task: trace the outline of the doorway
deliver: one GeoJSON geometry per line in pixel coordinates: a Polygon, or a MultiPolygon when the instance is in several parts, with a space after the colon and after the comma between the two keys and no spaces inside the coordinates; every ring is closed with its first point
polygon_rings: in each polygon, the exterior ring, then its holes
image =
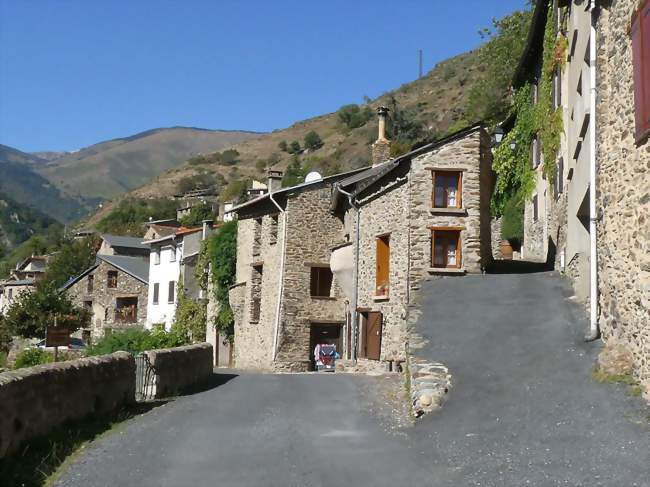
{"type": "Polygon", "coordinates": [[[311,323],[310,328],[310,346],[309,350],[310,364],[310,370],[315,370],[315,363],[314,350],[317,344],[335,345],[337,353],[342,357],[342,339],[341,335],[342,323],[311,323]]]}
{"type": "Polygon", "coordinates": [[[381,350],[381,344],[383,324],[383,318],[381,312],[368,311],[370,312],[362,312],[362,333],[363,341],[360,353],[361,357],[373,360],[380,360],[381,350]]]}

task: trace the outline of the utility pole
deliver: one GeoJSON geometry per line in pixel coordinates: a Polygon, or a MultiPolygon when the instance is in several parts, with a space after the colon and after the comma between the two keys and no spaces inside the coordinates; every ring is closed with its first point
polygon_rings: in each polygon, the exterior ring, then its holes
{"type": "Polygon", "coordinates": [[[418,54],[419,52],[419,74],[418,79],[422,78],[423,72],[423,64],[422,57],[423,53],[422,49],[419,49],[418,54]]]}

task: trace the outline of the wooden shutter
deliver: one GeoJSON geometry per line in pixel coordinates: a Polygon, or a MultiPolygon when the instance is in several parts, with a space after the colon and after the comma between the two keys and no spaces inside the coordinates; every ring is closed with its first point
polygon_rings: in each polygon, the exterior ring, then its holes
{"type": "MultiPolygon", "coordinates": [[[[647,4],[636,16],[631,24],[630,33],[632,46],[633,60],[634,89],[636,140],[640,140],[646,133],[649,127],[648,118],[648,107],[646,99],[646,91],[648,91],[645,80],[644,52],[645,46],[643,33],[644,21],[644,13],[649,7],[647,4]]],[[[650,38],[650,29],[646,36],[650,38]]]]}
{"type": "Polygon", "coordinates": [[[376,296],[383,296],[388,294],[389,276],[390,246],[389,248],[389,236],[377,237],[376,246],[376,296]]]}

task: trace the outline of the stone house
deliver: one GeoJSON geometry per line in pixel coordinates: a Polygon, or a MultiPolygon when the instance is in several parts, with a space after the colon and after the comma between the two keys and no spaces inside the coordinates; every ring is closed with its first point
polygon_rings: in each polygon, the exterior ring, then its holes
{"type": "Polygon", "coordinates": [[[423,279],[483,271],[491,260],[491,248],[489,204],[493,182],[491,167],[490,139],[481,126],[471,127],[388,162],[389,144],[384,135],[386,109],[380,109],[380,137],[373,147],[373,155],[377,163],[371,167],[312,181],[290,188],[274,189],[276,181],[270,179],[271,192],[234,208],[238,221],[237,283],[230,291],[230,301],[235,313],[235,363],[237,367],[296,371],[313,369],[313,347],[318,343],[335,344],[345,366],[368,369],[389,367],[406,359],[408,309],[412,302],[412,295],[423,279]]]}
{"type": "Polygon", "coordinates": [[[98,254],[95,264],[79,275],[74,277],[64,284],[62,288],[76,305],[92,311],[91,328],[83,331],[84,338],[100,339],[106,332],[137,326],[143,327],[147,319],[147,305],[149,266],[147,260],[138,257],[98,254]]]}
{"type": "Polygon", "coordinates": [[[118,255],[148,259],[149,255],[149,247],[142,243],[142,238],[138,237],[123,236],[104,234],[101,237],[101,242],[100,247],[97,253],[103,255],[118,255]]]}
{"type": "MultiPolygon", "coordinates": [[[[350,349],[346,349],[346,358],[357,359],[356,368],[388,368],[406,359],[406,347],[409,340],[407,324],[420,284],[426,279],[484,272],[492,260],[490,202],[493,185],[491,166],[490,138],[481,126],[474,126],[419,148],[394,160],[376,165],[335,184],[331,207],[343,223],[345,244],[341,244],[333,253],[332,266],[344,287],[353,291],[347,297],[350,314],[350,349]]],[[[386,139],[381,132],[375,148],[386,139]]]]}
{"type": "Polygon", "coordinates": [[[0,316],[4,313],[23,292],[31,292],[36,284],[44,275],[51,255],[37,256],[33,255],[20,261],[12,271],[9,278],[4,280],[0,280],[0,316]]]}

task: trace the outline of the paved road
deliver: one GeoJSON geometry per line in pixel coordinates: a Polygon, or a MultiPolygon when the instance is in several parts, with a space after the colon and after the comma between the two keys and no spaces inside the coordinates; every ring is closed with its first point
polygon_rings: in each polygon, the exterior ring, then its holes
{"type": "Polygon", "coordinates": [[[376,410],[384,401],[373,397],[382,379],[341,375],[276,375],[242,374],[213,389],[172,402],[130,422],[124,430],[95,442],[64,474],[57,485],[79,487],[108,486],[229,486],[237,487],[405,486],[650,486],[650,430],[642,401],[626,395],[623,387],[595,384],[589,374],[599,346],[580,341],[585,324],[569,301],[566,284],[554,274],[542,273],[526,275],[467,276],[461,279],[444,279],[424,285],[423,315],[418,326],[420,333],[431,341],[418,353],[449,365],[455,384],[442,411],[419,420],[416,426],[396,433],[376,410]]]}

